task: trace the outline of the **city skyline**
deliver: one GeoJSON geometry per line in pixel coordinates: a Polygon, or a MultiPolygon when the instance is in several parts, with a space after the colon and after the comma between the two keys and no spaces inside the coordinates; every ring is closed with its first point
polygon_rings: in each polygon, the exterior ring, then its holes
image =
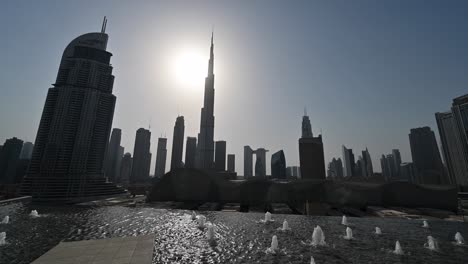
{"type": "MultiPolygon", "coordinates": [[[[383,94],[374,94],[369,90],[353,89],[367,104],[361,105],[345,91],[351,86],[333,83],[304,82],[308,70],[300,67],[302,60],[294,52],[291,60],[280,66],[294,66],[300,73],[284,72],[304,81],[289,82],[285,74],[274,74],[283,67],[271,67],[265,70],[257,66],[255,75],[249,73],[251,62],[256,66],[281,61],[276,53],[283,44],[270,48],[256,56],[252,56],[261,47],[260,39],[266,35],[255,36],[249,28],[244,28],[249,35],[248,42],[236,40],[240,33],[227,23],[214,16],[193,25],[204,29],[195,29],[182,22],[187,28],[184,37],[176,37],[172,34],[149,34],[169,43],[181,43],[191,39],[194,46],[200,45],[200,53],[207,57],[206,50],[212,23],[217,27],[215,31],[217,46],[215,113],[217,117],[214,140],[227,140],[227,153],[233,153],[242,161],[244,145],[262,146],[275,152],[283,148],[286,158],[286,164],[297,167],[299,158],[296,139],[300,136],[300,119],[303,106],[307,106],[314,135],[322,131],[326,164],[334,157],[340,157],[341,144],[357,151],[368,147],[372,157],[374,168],[379,171],[378,157],[389,149],[401,149],[402,161],[411,161],[408,136],[411,128],[429,126],[435,133],[439,148],[440,144],[434,113],[444,111],[449,107],[452,99],[467,92],[463,87],[468,81],[456,72],[442,74],[444,82],[437,85],[427,83],[438,80],[426,81],[428,74],[407,82],[405,88],[414,87],[401,94],[403,87],[395,87],[395,95],[380,91],[390,83],[374,86],[363,73],[354,77],[363,83],[366,89],[374,88],[383,94]],[[325,98],[330,99],[329,95],[334,95],[333,110],[316,100],[325,98]],[[267,104],[256,105],[262,97],[271,96],[276,110],[267,104]],[[330,87],[350,100],[337,100],[337,93],[329,94],[323,90],[330,87]],[[397,96],[399,112],[382,113],[381,109],[398,111],[389,105],[394,103],[397,96]],[[237,49],[246,53],[236,60],[230,53],[237,49]],[[267,76],[281,85],[271,85],[270,81],[263,81],[267,76]],[[431,98],[424,92],[426,88],[435,93],[431,98]],[[255,129],[244,129],[244,121],[251,127],[256,123],[255,129]],[[278,98],[284,94],[286,98],[279,104],[278,98]],[[347,119],[354,114],[351,125],[347,119]],[[287,83],[289,89],[280,90],[287,83]],[[386,124],[384,132],[379,127],[386,124]],[[288,91],[292,95],[285,95],[283,91],[288,91]]],[[[0,122],[7,124],[0,132],[0,142],[15,136],[25,141],[34,141],[46,92],[55,74],[61,51],[69,39],[83,32],[98,31],[102,15],[110,13],[108,29],[116,77],[114,89],[117,99],[113,128],[122,128],[122,146],[132,151],[135,132],[138,128],[152,126],[151,132],[156,136],[165,133],[170,136],[174,118],[179,114],[186,117],[186,136],[196,136],[199,125],[199,110],[202,104],[203,92],[203,75],[197,88],[184,94],[176,84],[169,81],[157,84],[145,83],[136,80],[135,71],[129,70],[131,65],[145,61],[143,57],[127,62],[133,52],[121,40],[129,22],[117,11],[107,11],[101,6],[96,10],[91,12],[86,22],[74,17],[62,25],[57,23],[44,35],[32,34],[40,43],[52,38],[48,34],[59,32],[50,46],[41,46],[45,54],[32,47],[21,54],[15,51],[8,39],[3,50],[11,50],[6,56],[7,65],[11,62],[12,68],[3,70],[2,77],[4,87],[16,87],[22,98],[5,88],[6,96],[2,96],[0,122]],[[15,79],[9,75],[17,67],[16,57],[32,56],[40,62],[32,61],[31,65],[22,65],[28,80],[15,79]],[[174,105],[163,111],[158,106],[147,112],[145,105],[149,104],[143,92],[147,92],[152,101],[162,105],[165,99],[174,105]],[[132,84],[133,80],[146,89],[140,90],[132,84]],[[16,113],[14,122],[9,115],[12,111],[16,113]],[[180,98],[184,104],[173,103],[180,98]],[[11,103],[20,104],[19,109],[11,103]]],[[[19,14],[19,23],[8,26],[8,32],[22,26],[28,32],[44,25],[36,15],[25,17],[19,14]]],[[[146,69],[141,72],[150,78],[165,78],[166,72],[160,67],[161,74],[154,74],[146,69]]],[[[324,49],[320,44],[316,51],[311,46],[312,60],[324,49]]],[[[164,47],[150,49],[157,54],[168,50],[164,47]]],[[[351,74],[351,69],[336,68],[340,73],[351,74]]],[[[243,162],[237,162],[236,171],[243,172],[243,162]]],[[[454,65],[444,64],[434,68],[447,68],[453,70],[454,65]]],[[[157,141],[152,140],[151,152],[155,154],[157,141]]],[[[425,66],[407,73],[418,75],[425,66]]],[[[158,67],[169,66],[168,61],[162,59],[158,67]]],[[[131,35],[135,41],[145,40],[143,36],[131,35]]],[[[402,55],[415,50],[407,47],[402,49],[402,55]]],[[[266,11],[275,12],[279,4],[275,4],[266,11]]],[[[20,47],[28,42],[17,36],[20,47]]],[[[322,7],[329,12],[336,11],[332,6],[322,7]]],[[[291,6],[286,13],[290,14],[298,10],[291,6]]],[[[451,42],[459,39],[448,32],[451,42]]],[[[300,37],[293,32],[291,36],[296,40],[300,37]]],[[[455,69],[463,72],[467,65],[455,69]]],[[[150,172],[155,171],[153,158],[150,172]]],[[[458,56],[467,56],[460,49],[458,56]]],[[[330,67],[321,59],[321,66],[330,67]]],[[[362,60],[375,62],[367,57],[362,60]]],[[[62,8],[68,4],[60,4],[58,8],[62,8]]],[[[370,28],[362,28],[361,34],[370,28]]],[[[450,23],[451,19],[440,16],[450,23]]],[[[420,58],[424,53],[414,54],[420,58]]],[[[329,32],[335,37],[338,32],[329,32]]],[[[150,69],[158,73],[157,67],[150,69]]],[[[172,143],[172,137],[168,136],[168,141],[172,143]]],[[[298,19],[304,19],[302,12],[298,19]]],[[[132,8],[142,8],[141,4],[132,8]]],[[[253,14],[245,13],[246,18],[253,14]]],[[[268,25],[255,25],[262,28],[268,25]]],[[[206,61],[202,68],[206,70],[206,61]]],[[[268,175],[270,166],[266,166],[268,175]]],[[[42,14],[40,7],[37,14],[42,14]]],[[[439,27],[439,34],[444,30],[439,27]]],[[[397,78],[396,83],[403,81],[397,78]]],[[[443,59],[432,57],[428,59],[443,59]]]]}

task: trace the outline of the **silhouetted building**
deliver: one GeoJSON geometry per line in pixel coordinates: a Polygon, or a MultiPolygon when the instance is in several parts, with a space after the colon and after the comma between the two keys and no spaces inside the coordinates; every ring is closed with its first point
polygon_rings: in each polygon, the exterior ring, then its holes
{"type": "Polygon", "coordinates": [[[459,185],[460,186],[468,186],[468,115],[468,94],[463,96],[454,98],[451,111],[443,113],[437,113],[435,114],[441,141],[445,163],[447,167],[449,179],[450,183],[459,185]]]}
{"type": "Polygon", "coordinates": [[[105,174],[109,181],[116,182],[116,180],[120,171],[120,167],[118,163],[124,153],[120,153],[120,159],[118,151],[119,151],[121,140],[121,129],[117,128],[114,128],[111,134],[110,141],[107,148],[107,152],[105,160],[105,174]]]}
{"type": "Polygon", "coordinates": [[[139,128],[136,133],[135,143],[134,147],[132,167],[132,171],[130,179],[130,184],[140,183],[144,183],[148,181],[150,168],[151,158],[150,148],[151,132],[148,130],[143,128],[139,128]]]}
{"type": "MultiPolygon", "coordinates": [[[[462,157],[460,157],[459,163],[464,163],[466,169],[468,166],[468,94],[453,99],[452,110],[461,145],[463,151],[462,157]]],[[[459,174],[460,176],[456,178],[456,180],[460,186],[461,185],[468,186],[468,173],[465,169],[464,177],[459,174]]]]}
{"type": "Polygon", "coordinates": [[[355,169],[353,174],[354,176],[365,177],[366,172],[365,169],[364,162],[362,156],[358,156],[358,160],[356,162],[354,169],[355,169]]]}
{"type": "Polygon", "coordinates": [[[218,171],[226,171],[226,141],[216,141],[215,144],[215,170],[218,171]]]}
{"type": "Polygon", "coordinates": [[[125,150],[125,148],[121,146],[118,147],[118,148],[114,166],[115,176],[114,182],[117,183],[121,183],[121,174],[120,176],[121,168],[121,164],[122,160],[125,150]]]}
{"type": "Polygon", "coordinates": [[[64,201],[71,202],[86,199],[91,196],[108,195],[123,193],[122,189],[106,182],[104,175],[104,160],[112,123],[116,98],[112,93],[114,78],[110,61],[112,54],[106,51],[108,35],[104,33],[107,21],[105,19],[101,32],[84,34],[73,40],[64,50],[54,87],[49,89],[40,121],[30,165],[21,189],[21,195],[32,195],[35,200],[48,200],[53,202],[64,201]]]}
{"type": "Polygon", "coordinates": [[[212,33],[211,42],[210,53],[210,57],[208,65],[208,74],[205,80],[204,105],[201,110],[200,131],[198,135],[198,142],[197,149],[196,162],[197,168],[202,169],[210,169],[214,168],[214,123],[215,119],[214,114],[214,99],[215,95],[214,82],[214,50],[213,35],[212,33]]]}
{"type": "Polygon", "coordinates": [[[288,177],[301,178],[300,171],[300,167],[298,166],[290,166],[286,168],[286,176],[288,177]]]}
{"type": "Polygon", "coordinates": [[[184,121],[184,117],[182,116],[178,116],[175,123],[173,136],[173,140],[171,158],[171,170],[177,168],[182,168],[183,166],[182,158],[183,156],[184,131],[185,130],[184,121]]]}
{"type": "Polygon", "coordinates": [[[399,178],[401,181],[405,181],[414,182],[414,178],[415,176],[414,171],[414,167],[412,162],[406,162],[400,164],[400,173],[399,178]]]}
{"type": "Polygon", "coordinates": [[[255,177],[266,177],[266,152],[268,152],[269,151],[263,148],[258,148],[254,153],[256,154],[255,173],[255,177]]]}
{"type": "Polygon", "coordinates": [[[127,185],[129,184],[132,171],[132,165],[133,161],[132,157],[130,153],[125,153],[122,159],[121,164],[121,169],[120,173],[121,181],[122,184],[127,185]]]}
{"type": "Polygon", "coordinates": [[[167,150],[167,139],[165,138],[159,138],[158,141],[156,159],[155,169],[155,173],[154,177],[161,178],[165,173],[166,164],[167,150]]]}
{"type": "Polygon", "coordinates": [[[185,167],[188,168],[195,168],[196,162],[196,154],[197,142],[197,138],[195,137],[187,137],[186,143],[185,160],[185,167]]]}
{"type": "Polygon", "coordinates": [[[444,171],[438,147],[435,138],[434,132],[428,127],[424,127],[418,128],[411,129],[409,136],[412,157],[415,168],[416,178],[417,183],[430,184],[445,184],[449,183],[448,178],[444,176],[444,171]]]}
{"type": "Polygon", "coordinates": [[[362,152],[362,167],[363,165],[362,172],[362,176],[365,177],[372,177],[374,173],[373,170],[372,160],[369,152],[367,148],[363,151],[362,152]]]}
{"type": "Polygon", "coordinates": [[[227,157],[227,170],[228,172],[232,172],[232,173],[236,172],[235,169],[235,155],[233,154],[228,154],[227,157]]]}
{"type": "Polygon", "coordinates": [[[32,156],[33,148],[34,147],[33,143],[29,142],[25,142],[23,145],[20,156],[19,158],[24,160],[30,160],[32,156]]]}
{"type": "Polygon", "coordinates": [[[353,155],[352,149],[347,149],[343,144],[342,149],[343,161],[344,171],[344,175],[345,177],[349,177],[354,175],[355,167],[354,169],[355,164],[354,153],[353,155]]]}
{"type": "Polygon", "coordinates": [[[16,178],[17,172],[17,168],[19,164],[20,158],[19,160],[20,155],[23,145],[23,141],[14,137],[6,140],[0,152],[0,184],[14,184],[16,178]]]}
{"type": "Polygon", "coordinates": [[[253,175],[253,153],[254,153],[251,147],[249,146],[244,146],[244,178],[252,177],[253,175]]]}
{"type": "Polygon", "coordinates": [[[301,175],[302,179],[325,179],[326,175],[325,170],[325,165],[323,145],[322,139],[322,135],[315,137],[313,136],[309,118],[305,112],[304,114],[302,124],[302,136],[299,140],[299,155],[301,175]]]}
{"type": "Polygon", "coordinates": [[[398,149],[393,149],[392,151],[393,159],[394,165],[393,163],[394,177],[396,178],[400,178],[400,165],[402,162],[400,152],[398,149]]]}
{"type": "Polygon", "coordinates": [[[283,150],[280,150],[272,155],[271,160],[271,174],[272,178],[281,179],[285,179],[286,177],[286,163],[285,156],[283,150]]]}
{"type": "Polygon", "coordinates": [[[328,169],[328,177],[330,177],[334,179],[341,179],[344,177],[343,174],[343,167],[341,158],[335,159],[334,157],[330,163],[329,162],[328,169]]]}

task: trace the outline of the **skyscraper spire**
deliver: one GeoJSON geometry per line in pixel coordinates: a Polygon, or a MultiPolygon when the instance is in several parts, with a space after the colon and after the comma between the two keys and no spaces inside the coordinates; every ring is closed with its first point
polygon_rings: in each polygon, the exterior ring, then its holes
{"type": "Polygon", "coordinates": [[[212,31],[211,42],[210,52],[210,56],[208,70],[208,76],[213,76],[214,74],[214,41],[213,39],[214,35],[214,31],[212,31]]]}

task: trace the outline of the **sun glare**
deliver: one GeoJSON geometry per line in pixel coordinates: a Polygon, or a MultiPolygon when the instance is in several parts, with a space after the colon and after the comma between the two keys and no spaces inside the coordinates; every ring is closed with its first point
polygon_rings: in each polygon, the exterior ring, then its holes
{"type": "Polygon", "coordinates": [[[174,75],[177,81],[182,89],[203,89],[204,78],[206,77],[207,73],[207,59],[203,56],[192,51],[193,52],[183,52],[175,59],[174,68],[174,75]]]}

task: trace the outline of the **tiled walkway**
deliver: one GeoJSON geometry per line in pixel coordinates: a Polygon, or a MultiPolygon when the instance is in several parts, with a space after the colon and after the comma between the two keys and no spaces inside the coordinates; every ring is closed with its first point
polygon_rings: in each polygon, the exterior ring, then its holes
{"type": "Polygon", "coordinates": [[[76,264],[80,263],[95,264],[148,264],[152,263],[154,235],[147,235],[143,236],[93,240],[87,240],[72,242],[62,242],[52,249],[31,263],[33,264],[76,264]]]}

